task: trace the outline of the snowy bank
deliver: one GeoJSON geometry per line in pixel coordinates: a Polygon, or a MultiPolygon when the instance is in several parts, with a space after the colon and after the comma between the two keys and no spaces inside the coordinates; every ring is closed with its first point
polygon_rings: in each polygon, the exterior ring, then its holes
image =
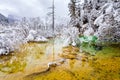
{"type": "Polygon", "coordinates": [[[48,40],[48,39],[40,35],[35,31],[34,30],[30,30],[29,33],[29,34],[26,39],[28,43],[29,42],[47,42],[48,40]]]}
{"type": "Polygon", "coordinates": [[[20,45],[30,41],[39,42],[46,42],[49,40],[39,34],[38,33],[37,31],[33,30],[28,30],[23,28],[19,26],[0,26],[0,55],[5,54],[6,55],[13,51],[17,49],[19,49],[19,47],[20,45]]]}

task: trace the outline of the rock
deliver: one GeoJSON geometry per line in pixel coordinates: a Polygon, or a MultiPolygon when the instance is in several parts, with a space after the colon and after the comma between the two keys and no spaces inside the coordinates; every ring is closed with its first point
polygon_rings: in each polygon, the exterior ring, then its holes
{"type": "Polygon", "coordinates": [[[48,68],[55,67],[57,66],[57,63],[55,62],[49,62],[48,64],[48,68]]]}
{"type": "Polygon", "coordinates": [[[72,46],[76,46],[76,44],[74,40],[72,43],[72,46]]]}
{"type": "Polygon", "coordinates": [[[0,55],[3,54],[7,55],[8,53],[7,49],[5,48],[0,48],[0,55]]]}

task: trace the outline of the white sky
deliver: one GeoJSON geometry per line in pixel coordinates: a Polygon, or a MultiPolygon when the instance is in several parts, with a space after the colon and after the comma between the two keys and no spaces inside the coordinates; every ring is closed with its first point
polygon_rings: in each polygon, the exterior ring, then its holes
{"type": "MultiPolygon", "coordinates": [[[[4,14],[6,17],[9,13],[10,14],[23,17],[37,17],[37,16],[41,17],[45,17],[48,12],[50,12],[50,8],[49,10],[48,7],[51,7],[52,1],[53,0],[0,0],[0,13],[4,14]]],[[[71,0],[55,0],[56,14],[57,17],[64,17],[68,16],[68,2],[71,0]]]]}

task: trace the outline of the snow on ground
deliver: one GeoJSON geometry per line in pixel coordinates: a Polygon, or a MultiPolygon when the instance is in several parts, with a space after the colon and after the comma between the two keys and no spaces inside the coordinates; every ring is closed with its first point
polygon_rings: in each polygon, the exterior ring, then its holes
{"type": "Polygon", "coordinates": [[[28,41],[30,41],[41,42],[41,41],[46,42],[48,41],[48,39],[40,35],[34,30],[30,30],[29,33],[29,34],[26,39],[28,41]]]}

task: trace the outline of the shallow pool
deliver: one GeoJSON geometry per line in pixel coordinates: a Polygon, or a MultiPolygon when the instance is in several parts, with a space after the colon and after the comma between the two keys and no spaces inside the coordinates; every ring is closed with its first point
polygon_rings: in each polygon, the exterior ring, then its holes
{"type": "Polygon", "coordinates": [[[1,56],[0,61],[0,80],[63,80],[61,79],[66,80],[120,80],[120,48],[118,47],[107,47],[105,48],[101,51],[97,52],[97,54],[96,56],[92,56],[84,52],[85,53],[80,53],[78,48],[76,47],[71,46],[65,47],[63,48],[61,44],[54,44],[54,47],[52,43],[28,43],[23,45],[21,45],[19,50],[17,50],[9,55],[5,56],[1,56]],[[58,65],[53,66],[49,68],[48,63],[51,63],[49,62],[54,62],[58,65]],[[65,60],[63,61],[60,60],[65,60]]]}

